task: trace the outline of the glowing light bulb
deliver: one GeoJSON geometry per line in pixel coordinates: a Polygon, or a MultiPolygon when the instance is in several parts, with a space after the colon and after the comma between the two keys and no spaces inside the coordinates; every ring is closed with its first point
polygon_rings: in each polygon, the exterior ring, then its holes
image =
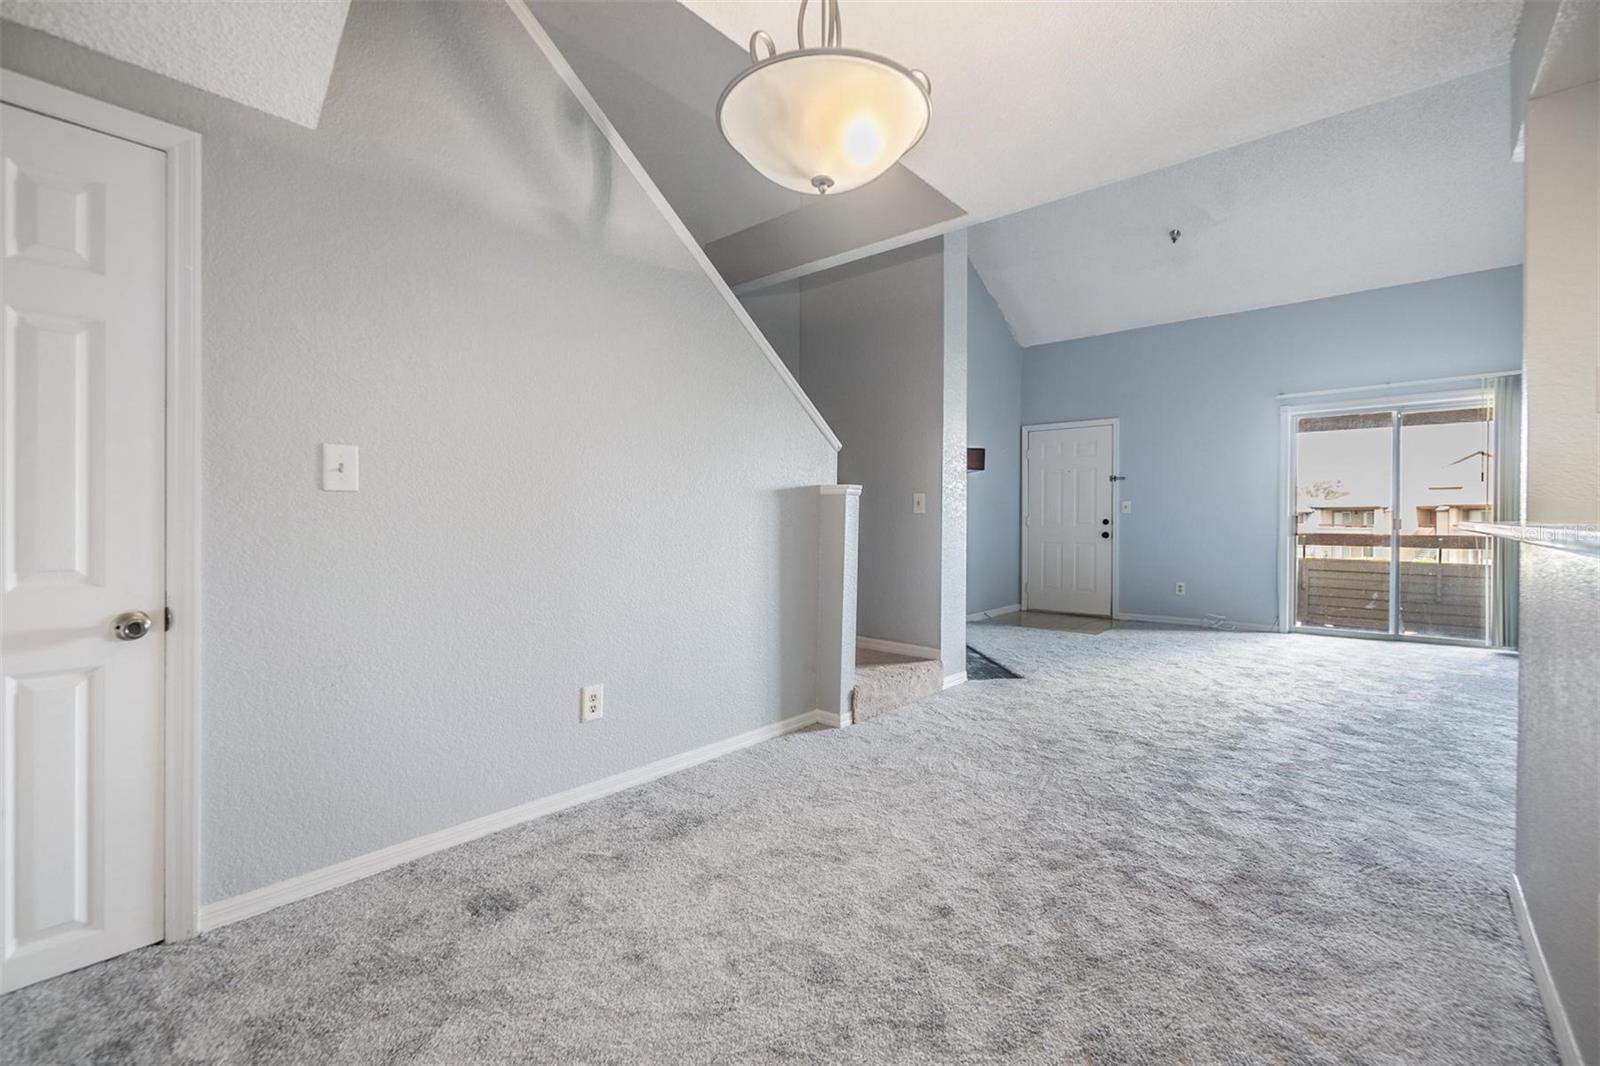
{"type": "Polygon", "coordinates": [[[844,147],[847,158],[856,166],[869,166],[883,154],[886,140],[881,126],[871,115],[858,115],[847,124],[844,130],[844,147]]]}

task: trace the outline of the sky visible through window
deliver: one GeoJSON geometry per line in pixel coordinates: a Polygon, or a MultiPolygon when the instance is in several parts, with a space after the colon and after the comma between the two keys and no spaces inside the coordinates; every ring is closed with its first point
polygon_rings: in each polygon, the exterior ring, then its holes
{"type": "MultiPolygon", "coordinates": [[[[1482,507],[1489,503],[1492,470],[1487,457],[1490,423],[1480,421],[1402,426],[1400,525],[1404,532],[1418,529],[1418,508],[1443,506],[1482,507]]],[[[1386,428],[1361,428],[1299,433],[1298,438],[1298,502],[1301,512],[1316,507],[1347,508],[1387,508],[1391,506],[1391,431],[1386,428]]],[[[1387,532],[1388,523],[1380,520],[1378,530],[1387,532]]]]}

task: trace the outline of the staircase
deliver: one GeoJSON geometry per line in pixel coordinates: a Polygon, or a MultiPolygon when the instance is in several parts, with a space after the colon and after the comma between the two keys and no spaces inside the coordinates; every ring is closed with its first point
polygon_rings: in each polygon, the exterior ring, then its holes
{"type": "Polygon", "coordinates": [[[858,648],[855,682],[851,695],[852,721],[859,723],[943,690],[943,672],[941,663],[936,660],[922,659],[858,648]]]}

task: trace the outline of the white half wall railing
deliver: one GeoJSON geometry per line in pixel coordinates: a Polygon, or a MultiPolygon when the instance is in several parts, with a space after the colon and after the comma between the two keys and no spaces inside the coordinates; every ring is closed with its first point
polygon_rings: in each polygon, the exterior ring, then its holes
{"type": "Polygon", "coordinates": [[[818,716],[827,724],[842,726],[851,724],[850,696],[855,683],[857,629],[858,547],[860,485],[825,485],[819,486],[818,529],[819,577],[816,652],[816,705],[818,716]]]}

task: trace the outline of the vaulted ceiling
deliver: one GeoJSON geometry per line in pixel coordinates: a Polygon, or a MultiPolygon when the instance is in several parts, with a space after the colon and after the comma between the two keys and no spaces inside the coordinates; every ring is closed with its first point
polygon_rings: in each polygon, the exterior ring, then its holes
{"type": "Polygon", "coordinates": [[[1522,166],[1511,159],[1509,139],[1509,79],[1504,68],[1496,68],[984,223],[972,228],[969,249],[972,262],[1022,344],[1029,345],[1305,300],[1517,264],[1523,255],[1522,166]]]}
{"type": "MultiPolygon", "coordinates": [[[[884,53],[929,72],[934,86],[933,127],[902,165],[966,212],[972,260],[1020,340],[1031,344],[1291,302],[1521,262],[1521,172],[1510,160],[1508,62],[1519,3],[1231,2],[885,3],[842,0],[846,44],[884,53]]],[[[796,4],[788,0],[682,0],[687,7],[741,45],[759,27],[792,46],[796,4]]]]}
{"type": "MultiPolygon", "coordinates": [[[[1346,0],[1193,0],[1185,3],[1085,0],[1041,2],[842,0],[845,44],[890,55],[931,74],[935,112],[928,135],[885,180],[820,200],[772,187],[722,142],[713,117],[719,89],[749,61],[745,44],[757,28],[792,48],[797,0],[533,0],[529,5],[729,282],[751,286],[941,229],[972,225],[972,260],[1024,344],[1458,273],[1520,260],[1521,176],[1509,160],[1506,73],[1520,0],[1453,0],[1447,3],[1346,0]],[[1185,231],[1175,246],[1163,236],[1170,227],[1185,231]]],[[[6,0],[3,16],[302,124],[317,124],[349,0],[237,0],[197,3],[6,0]]]]}
{"type": "MultiPolygon", "coordinates": [[[[880,52],[929,73],[933,86],[934,123],[904,164],[978,220],[986,220],[1165,167],[1508,62],[1519,2],[1369,2],[1197,0],[1183,3],[1099,2],[986,2],[979,0],[907,3],[842,0],[845,45],[880,52]]],[[[743,49],[755,29],[767,29],[783,50],[793,46],[797,0],[682,0],[686,6],[743,49]]]]}

